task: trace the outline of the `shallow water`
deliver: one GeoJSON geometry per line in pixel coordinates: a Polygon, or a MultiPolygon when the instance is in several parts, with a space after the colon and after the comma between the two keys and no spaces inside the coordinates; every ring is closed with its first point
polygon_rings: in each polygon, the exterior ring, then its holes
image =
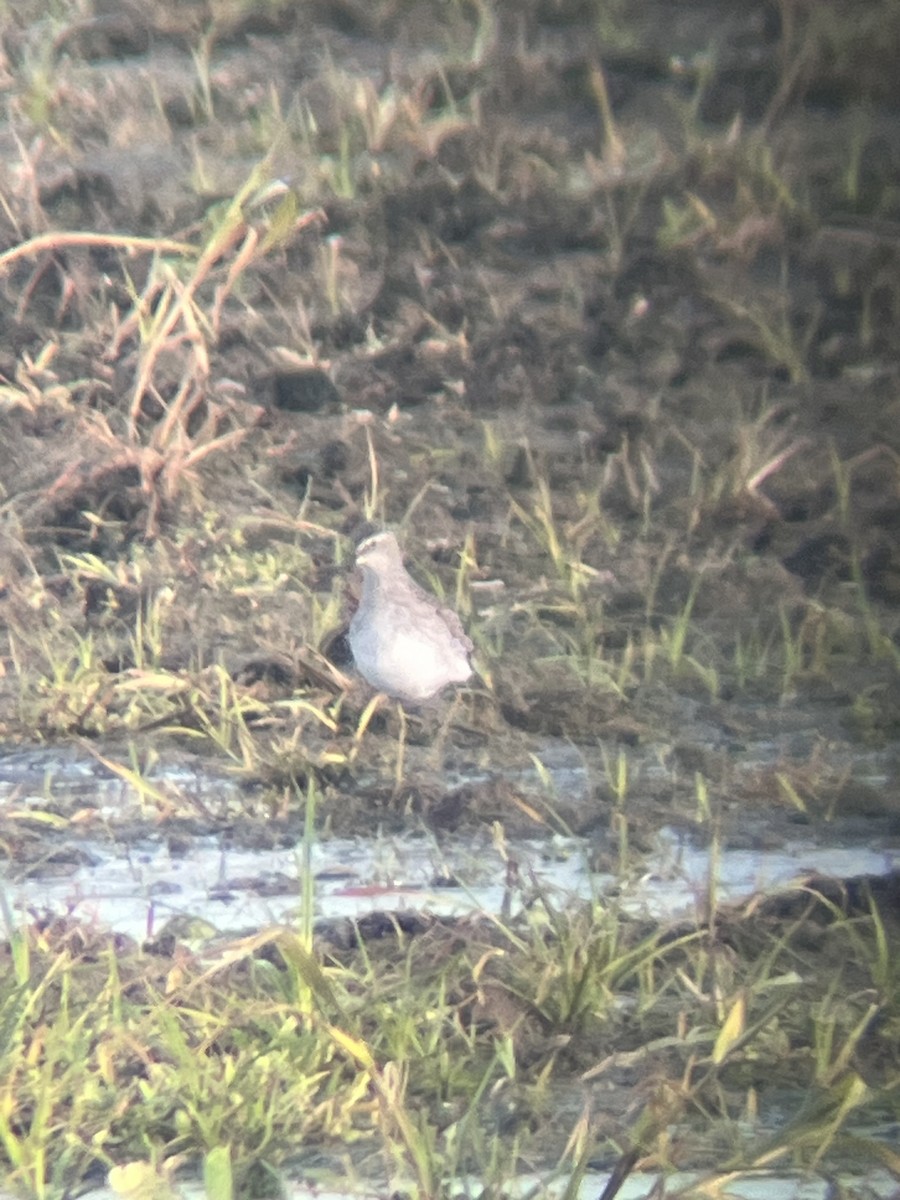
{"type": "MultiPolygon", "coordinates": [[[[625,1181],[616,1195],[619,1200],[673,1200],[677,1197],[694,1198],[714,1194],[726,1200],[829,1200],[836,1195],[852,1200],[897,1200],[897,1184],[886,1172],[874,1171],[863,1178],[849,1176],[822,1178],[760,1172],[754,1175],[737,1176],[714,1192],[703,1191],[704,1176],[697,1173],[674,1173],[668,1176],[636,1172],[625,1181]]],[[[383,1200],[387,1186],[342,1190],[287,1183],[283,1192],[285,1200],[383,1200]]],[[[568,1180],[564,1176],[548,1183],[535,1176],[521,1176],[506,1185],[506,1195],[534,1200],[553,1200],[567,1188],[568,1180]]],[[[574,1195],[580,1200],[596,1200],[610,1180],[610,1174],[586,1173],[574,1195]]],[[[174,1200],[205,1200],[207,1193],[200,1183],[191,1181],[171,1185],[166,1192],[174,1200]]],[[[120,1200],[122,1193],[109,1188],[101,1188],[83,1194],[83,1200],[120,1200]]],[[[481,1187],[478,1182],[461,1180],[457,1195],[461,1198],[480,1195],[481,1187]]],[[[0,1200],[15,1200],[9,1194],[0,1190],[0,1200]]]]}
{"type": "MultiPolygon", "coordinates": [[[[295,923],[301,918],[301,849],[256,851],[230,848],[217,838],[199,838],[186,853],[173,854],[164,838],[119,847],[88,840],[80,845],[88,859],[64,877],[39,873],[20,878],[3,875],[2,886],[12,912],[66,915],[106,927],[139,940],[158,935],[167,922],[175,918],[208,925],[210,935],[239,935],[273,924],[295,923]]],[[[486,842],[476,847],[471,839],[443,838],[440,848],[422,836],[363,839],[335,838],[312,846],[310,859],[315,878],[315,919],[357,918],[376,911],[414,911],[452,917],[479,910],[499,914],[507,899],[506,864],[501,852],[486,842]]],[[[710,853],[669,828],[659,832],[659,848],[642,877],[624,884],[611,874],[590,872],[587,865],[588,844],[578,839],[554,839],[552,843],[521,841],[506,843],[506,855],[516,858],[520,875],[533,879],[556,903],[600,899],[615,891],[617,905],[627,913],[660,920],[701,916],[710,878],[710,853]]],[[[719,901],[727,903],[786,887],[812,873],[840,878],[886,874],[900,867],[900,847],[821,847],[810,841],[797,841],[777,850],[720,850],[716,866],[715,883],[719,901]]]]}
{"type": "MultiPolygon", "coordinates": [[[[808,828],[802,837],[768,839],[760,825],[749,845],[716,847],[714,855],[692,835],[668,826],[660,829],[640,859],[632,859],[625,874],[590,870],[591,841],[583,838],[504,839],[483,829],[438,837],[422,832],[321,839],[309,847],[309,867],[314,877],[314,920],[354,919],[376,911],[409,911],[452,917],[476,911],[511,913],[537,886],[558,905],[596,900],[614,903],[627,914],[663,921],[703,916],[710,886],[722,904],[788,887],[812,873],[840,878],[886,874],[900,867],[900,844],[885,825],[848,826],[844,839],[833,822],[825,845],[808,828]],[[507,883],[511,863],[522,885],[511,891],[507,883]]],[[[8,817],[47,812],[55,800],[68,811],[87,804],[104,819],[107,837],[96,836],[96,818],[81,837],[77,818],[66,823],[64,844],[24,869],[8,863],[0,878],[8,909],[23,921],[29,914],[68,915],[140,940],[159,935],[171,920],[197,940],[244,934],[271,925],[301,920],[305,847],[255,849],[235,845],[229,833],[170,838],[166,825],[116,826],[140,811],[140,799],[127,783],[98,763],[73,753],[35,749],[0,759],[0,806],[8,817]]],[[[205,807],[237,784],[183,765],[160,775],[154,786],[176,787],[205,807]]],[[[578,786],[577,770],[563,748],[544,757],[568,789],[578,786]]]]}
{"type": "MultiPolygon", "coordinates": [[[[311,845],[261,849],[234,844],[233,831],[212,833],[216,823],[197,821],[198,834],[150,817],[144,796],[103,763],[73,750],[32,749],[0,758],[0,809],[10,828],[36,829],[41,858],[8,862],[0,874],[0,889],[9,919],[17,924],[53,914],[85,922],[142,941],[170,932],[197,950],[215,953],[216,944],[275,925],[305,925],[303,873],[313,873],[313,919],[320,928],[381,911],[453,917],[475,912],[512,915],[539,893],[557,907],[588,902],[608,904],[631,916],[661,922],[707,920],[712,887],[717,904],[734,903],[801,885],[810,874],[848,878],[900,870],[900,845],[892,821],[832,822],[787,838],[757,813],[739,822],[740,836],[711,848],[696,831],[662,825],[622,871],[591,869],[597,839],[572,837],[506,838],[483,827],[452,835],[417,831],[316,839],[311,845]]],[[[198,813],[241,802],[241,785],[193,763],[157,770],[152,781],[160,796],[178,793],[180,811],[194,799],[198,813]]],[[[736,1178],[717,1194],[741,1200],[825,1200],[834,1194],[835,1179],[761,1174],[736,1178]]],[[[589,769],[573,746],[545,744],[539,757],[555,789],[590,802],[589,769]]],[[[700,1175],[632,1175],[617,1194],[625,1200],[702,1195],[700,1175]]],[[[390,1185],[379,1181],[342,1192],[289,1183],[285,1195],[297,1200],[373,1200],[388,1193],[390,1185]]],[[[877,1171],[862,1179],[841,1180],[842,1196],[896,1199],[896,1184],[877,1171]]],[[[506,1186],[509,1196],[554,1197],[565,1188],[566,1179],[522,1177],[506,1186]]],[[[597,1200],[610,1176],[594,1172],[583,1179],[577,1196],[597,1200]]],[[[202,1200],[203,1187],[190,1179],[167,1192],[177,1200],[202,1200]]],[[[875,755],[857,767],[877,780],[881,764],[875,755]]],[[[479,1182],[459,1180],[458,1196],[479,1195],[479,1182]]],[[[87,1200],[116,1200],[117,1191],[99,1188],[87,1200]]],[[[648,753],[643,778],[664,767],[648,753]]],[[[890,1143],[897,1131],[868,1131],[890,1143]]],[[[750,759],[769,755],[770,749],[755,747],[750,759]]],[[[534,783],[540,773],[522,768],[534,783]]]]}

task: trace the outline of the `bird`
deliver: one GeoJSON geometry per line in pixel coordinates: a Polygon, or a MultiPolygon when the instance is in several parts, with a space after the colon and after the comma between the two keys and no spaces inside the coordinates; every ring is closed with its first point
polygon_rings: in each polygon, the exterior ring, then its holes
{"type": "Polygon", "coordinates": [[[401,702],[416,704],[429,700],[451,683],[464,683],[472,674],[470,655],[474,648],[455,611],[446,607],[414,581],[405,568],[401,549],[394,532],[383,530],[364,539],[356,549],[356,565],[362,570],[362,590],[358,607],[349,624],[348,639],[358,673],[374,688],[401,702]]]}

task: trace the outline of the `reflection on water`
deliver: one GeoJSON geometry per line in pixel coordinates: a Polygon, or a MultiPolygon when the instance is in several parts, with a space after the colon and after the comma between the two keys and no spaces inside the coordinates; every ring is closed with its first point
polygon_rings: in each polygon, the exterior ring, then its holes
{"type": "MultiPolygon", "coordinates": [[[[790,1175],[780,1176],[764,1171],[742,1177],[730,1177],[725,1188],[721,1182],[703,1184],[709,1177],[696,1173],[649,1174],[637,1172],[627,1178],[616,1193],[617,1200],[649,1200],[653,1197],[669,1200],[700,1200],[702,1196],[720,1195],[731,1200],[829,1200],[837,1194],[849,1200],[897,1200],[897,1184],[886,1171],[874,1170],[863,1178],[832,1176],[827,1180],[808,1176],[790,1175]]],[[[504,1194],[512,1200],[554,1200],[564,1194],[576,1200],[597,1200],[611,1178],[609,1174],[586,1173],[575,1191],[565,1176],[549,1183],[536,1176],[520,1176],[504,1186],[504,1194]]],[[[280,1193],[287,1200],[384,1200],[385,1190],[376,1186],[345,1191],[287,1182],[280,1193]]],[[[187,1181],[166,1186],[165,1195],[175,1200],[207,1200],[208,1193],[199,1182],[187,1181]]],[[[479,1181],[460,1179],[456,1193],[461,1198],[479,1195],[482,1189],[479,1181]]],[[[108,1187],[82,1194],[82,1200],[121,1200],[121,1194],[108,1187]]],[[[16,1200],[13,1196],[0,1189],[0,1200],[16,1200]]]]}
{"type": "MultiPolygon", "coordinates": [[[[37,749],[0,758],[0,801],[7,813],[46,809],[51,798],[73,812],[80,803],[105,812],[112,839],[77,837],[77,822],[66,826],[68,853],[17,875],[15,865],[7,866],[0,879],[8,905],[14,913],[64,914],[104,926],[139,940],[158,935],[170,919],[189,920],[195,933],[206,925],[208,936],[243,934],[274,924],[297,922],[300,915],[303,847],[258,850],[237,847],[221,836],[185,837],[175,846],[161,830],[115,840],[116,820],[139,807],[139,799],[122,779],[93,759],[80,758],[76,752],[37,749]]],[[[515,911],[517,896],[506,891],[511,859],[526,892],[534,882],[557,904],[610,897],[627,913],[661,920],[702,915],[711,871],[709,850],[669,827],[657,832],[655,850],[645,857],[641,876],[627,879],[589,870],[590,843],[573,837],[494,842],[486,831],[436,838],[425,833],[326,839],[310,847],[316,920],[355,918],[375,911],[408,910],[451,916],[477,911],[515,911]]],[[[883,844],[819,845],[811,836],[770,848],[719,849],[713,875],[718,901],[729,902],[781,887],[812,872],[843,878],[864,874],[883,875],[900,866],[900,846],[884,838],[883,844]]],[[[196,797],[199,809],[238,790],[234,781],[182,766],[160,776],[157,784],[196,797]]],[[[586,788],[564,746],[555,756],[545,755],[561,786],[586,788]]]]}
{"type": "MultiPolygon", "coordinates": [[[[623,877],[590,869],[592,846],[585,838],[503,839],[482,831],[437,838],[424,832],[319,840],[313,846],[259,850],[232,845],[228,835],[180,836],[177,841],[143,820],[136,835],[123,832],[141,810],[141,797],[111,770],[74,752],[33,750],[0,758],[0,805],[11,821],[35,822],[56,810],[64,812],[65,851],[21,870],[12,862],[0,874],[0,888],[13,921],[57,913],[96,924],[141,941],[160,935],[170,923],[179,936],[201,944],[301,920],[305,864],[314,875],[314,918],[320,922],[397,910],[452,916],[479,911],[512,913],[536,888],[556,906],[595,900],[636,916],[666,921],[704,917],[711,877],[720,904],[785,887],[811,873],[846,878],[900,870],[900,847],[872,823],[862,828],[867,844],[821,845],[812,836],[771,847],[772,838],[759,837],[760,847],[710,850],[670,826],[659,830],[640,870],[623,877]],[[78,806],[102,813],[111,837],[78,836],[78,806]],[[511,892],[507,880],[519,881],[511,892]]],[[[835,1179],[759,1174],[729,1180],[727,1194],[737,1200],[824,1200],[834,1194],[835,1179]]],[[[160,775],[154,785],[197,798],[198,811],[239,796],[238,784],[198,769],[182,767],[160,775]]],[[[634,1175],[616,1193],[624,1200],[703,1195],[701,1175],[634,1175]]],[[[557,788],[590,796],[585,772],[567,746],[541,757],[557,788]]],[[[284,1188],[290,1200],[375,1200],[385,1189],[373,1180],[356,1192],[312,1190],[299,1183],[284,1188]]],[[[896,1182],[877,1172],[837,1184],[845,1197],[896,1198],[896,1182]]],[[[568,1181],[523,1177],[508,1184],[507,1195],[554,1198],[565,1190],[568,1181]]],[[[584,1177],[576,1195],[593,1200],[604,1191],[610,1176],[595,1174],[584,1177]]],[[[184,1181],[167,1192],[177,1200],[203,1200],[202,1186],[184,1181]]],[[[459,1180],[459,1196],[479,1194],[478,1181],[459,1180]]],[[[90,1193],[86,1200],[117,1200],[117,1192],[104,1188],[90,1193]]],[[[0,1188],[0,1200],[13,1199],[0,1188]]]]}

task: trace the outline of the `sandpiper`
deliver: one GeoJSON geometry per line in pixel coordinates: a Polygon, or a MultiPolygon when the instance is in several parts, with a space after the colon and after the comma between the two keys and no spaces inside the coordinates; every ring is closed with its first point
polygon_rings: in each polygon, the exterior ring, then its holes
{"type": "Polygon", "coordinates": [[[349,623],[349,642],[358,671],[374,688],[404,702],[417,703],[430,699],[450,683],[463,683],[473,674],[469,658],[474,646],[463,630],[458,615],[420,587],[407,573],[396,535],[385,530],[364,539],[357,548],[356,563],[362,570],[363,580],[359,606],[349,623]]]}

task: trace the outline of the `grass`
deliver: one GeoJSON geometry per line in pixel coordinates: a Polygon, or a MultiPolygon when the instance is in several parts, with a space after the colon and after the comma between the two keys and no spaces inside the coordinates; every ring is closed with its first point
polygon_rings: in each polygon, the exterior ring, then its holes
{"type": "MultiPolygon", "coordinates": [[[[714,852],[744,814],[836,822],[849,776],[831,741],[849,724],[854,754],[894,739],[898,630],[882,531],[897,479],[888,394],[898,302],[895,280],[819,256],[842,210],[893,217],[895,184],[871,174],[879,143],[877,66],[863,72],[871,105],[843,123],[829,167],[781,122],[818,83],[854,77],[866,39],[890,45],[892,9],[873,0],[849,28],[839,5],[781,2],[775,87],[759,120],[703,116],[721,72],[710,54],[649,120],[628,102],[642,39],[624,4],[540,6],[510,28],[502,4],[443,5],[422,55],[411,5],[341,6],[353,44],[374,41],[378,70],[359,69],[323,31],[314,78],[285,59],[239,7],[215,9],[206,28],[167,29],[161,42],[187,65],[171,95],[162,75],[124,99],[119,62],[99,70],[77,51],[82,12],[19,5],[5,46],[9,131],[19,157],[2,180],[0,282],[8,299],[1,384],[0,724],[5,740],[74,741],[128,786],[131,819],[168,829],[303,823],[300,919],[224,944],[135,946],[70,918],[6,913],[6,969],[0,978],[0,1175],[22,1197],[64,1197],[108,1173],[120,1195],[160,1195],[181,1172],[201,1173],[209,1197],[264,1196],[300,1172],[437,1200],[469,1177],[480,1196],[502,1196],[530,1165],[571,1194],[596,1162],[624,1181],[633,1170],[702,1171],[676,1194],[720,1194],[737,1175],[900,1165],[874,1131],[898,1119],[896,930],[889,904],[798,887],[778,908],[756,900],[734,913],[719,903],[714,852]],[[396,928],[380,939],[359,928],[338,945],[313,932],[312,831],[430,819],[430,798],[492,823],[508,869],[501,916],[396,928]],[[421,575],[464,614],[478,648],[480,679],[439,726],[358,696],[325,652],[348,607],[344,591],[355,532],[372,520],[402,527],[421,575]],[[646,869],[640,846],[669,814],[709,830],[714,847],[701,924],[649,927],[606,903],[563,904],[517,872],[511,831],[588,830],[624,882],[646,869]],[[162,136],[186,170],[171,211],[164,179],[139,179],[147,210],[130,208],[95,148],[132,147],[136,130],[162,136]],[[199,801],[159,785],[158,764],[189,751],[269,789],[199,801]],[[753,774],[707,744],[710,721],[730,744],[753,740],[760,710],[778,750],[753,774]],[[324,406],[281,407],[270,377],[301,369],[320,373],[335,390],[324,406]],[[563,741],[584,760],[588,800],[575,804],[545,762],[563,741]],[[835,551],[818,578],[787,571],[788,555],[824,529],[835,551]],[[779,749],[792,717],[819,731],[806,759],[779,749]],[[445,783],[445,761],[466,778],[489,778],[470,809],[445,783]],[[271,51],[272,79],[235,69],[262,39],[271,51]],[[562,65],[540,47],[579,43],[572,30],[601,37],[562,65]],[[533,762],[541,796],[518,783],[533,762]]],[[[38,807],[19,801],[4,812],[3,848],[16,865],[30,836],[75,836],[81,820],[49,786],[38,807]]],[[[296,35],[292,6],[273,2],[253,17],[296,35]]],[[[657,99],[670,68],[652,59],[657,99]]],[[[869,251],[882,230],[853,232],[869,251]]]]}
{"type": "MultiPolygon", "coordinates": [[[[154,728],[204,746],[252,773],[266,773],[274,763],[325,767],[357,756],[357,750],[333,744],[342,731],[359,743],[372,715],[341,717],[341,675],[321,659],[321,678],[292,696],[282,688],[264,689],[216,661],[172,668],[167,664],[184,656],[190,608],[178,582],[178,558],[188,552],[212,602],[235,633],[249,621],[257,647],[268,642],[267,611],[288,602],[301,632],[293,667],[281,646],[276,651],[290,675],[306,662],[317,672],[316,650],[341,617],[340,574],[333,574],[328,592],[306,588],[302,580],[323,561],[342,565],[347,551],[328,528],[302,518],[283,527],[283,540],[255,549],[255,521],[225,527],[212,516],[201,539],[185,532],[184,549],[165,544],[117,558],[86,551],[59,556],[65,591],[50,594],[34,571],[15,594],[9,627],[11,661],[19,679],[18,702],[21,725],[48,735],[136,734],[154,728]],[[275,745],[267,729],[280,738],[287,717],[297,722],[291,740],[275,745]]],[[[811,683],[832,681],[847,661],[894,664],[892,628],[869,598],[857,555],[852,588],[845,588],[838,604],[802,597],[735,619],[725,637],[708,631],[709,598],[747,569],[738,553],[728,552],[686,581],[680,577],[669,545],[660,552],[653,527],[630,539],[608,513],[617,475],[606,475],[592,490],[554,496],[536,467],[529,494],[509,493],[510,533],[527,537],[527,562],[547,565],[534,598],[472,622],[484,659],[483,677],[496,689],[491,663],[500,661],[517,640],[540,639],[531,667],[551,685],[627,699],[641,687],[659,683],[716,700],[725,690],[784,700],[811,683]],[[609,566],[626,558],[645,565],[643,610],[611,617],[608,596],[609,566]]],[[[798,445],[768,431],[768,415],[740,431],[736,454],[724,465],[699,475],[693,466],[685,506],[694,510],[693,525],[707,506],[727,505],[758,490],[798,445]]],[[[485,571],[484,553],[470,538],[455,577],[445,576],[457,607],[466,612],[471,581],[485,571]]],[[[382,466],[367,430],[368,477],[362,509],[371,516],[383,509],[382,466]]],[[[837,467],[839,512],[854,535],[847,493],[853,476],[837,467]]],[[[638,509],[646,508],[640,490],[635,496],[638,509]]]]}
{"type": "Polygon", "coordinates": [[[6,1161],[6,1183],[23,1196],[60,1197],[99,1166],[150,1177],[200,1162],[208,1180],[228,1177],[239,1195],[262,1195],[313,1153],[355,1177],[427,1198],[447,1195],[461,1173],[479,1175],[482,1187],[501,1188],[549,1139],[558,1146],[557,1174],[582,1171],[588,1159],[670,1172],[691,1146],[709,1160],[703,1185],[770,1167],[817,1169],[850,1144],[890,1165],[890,1149],[851,1130],[887,1119],[897,1097],[895,972],[884,919],[873,900],[852,915],[837,901],[799,890],[788,919],[722,910],[707,930],[649,931],[607,908],[557,909],[538,893],[526,916],[457,926],[427,921],[421,934],[362,942],[349,952],[313,942],[308,918],[295,929],[270,930],[193,955],[126,946],[65,919],[9,925],[10,966],[0,996],[2,1088],[0,1151],[6,1161]],[[646,1082],[619,1114],[603,1116],[604,1080],[632,1063],[646,1082]],[[796,1113],[775,1124],[757,1108],[773,1078],[795,1096],[796,1113]],[[585,1108],[574,1098],[561,1105],[560,1085],[574,1067],[581,1072],[585,1108]],[[822,939],[817,960],[809,959],[809,928],[822,939]],[[520,1114],[511,1134],[502,1113],[520,1114]]]}

